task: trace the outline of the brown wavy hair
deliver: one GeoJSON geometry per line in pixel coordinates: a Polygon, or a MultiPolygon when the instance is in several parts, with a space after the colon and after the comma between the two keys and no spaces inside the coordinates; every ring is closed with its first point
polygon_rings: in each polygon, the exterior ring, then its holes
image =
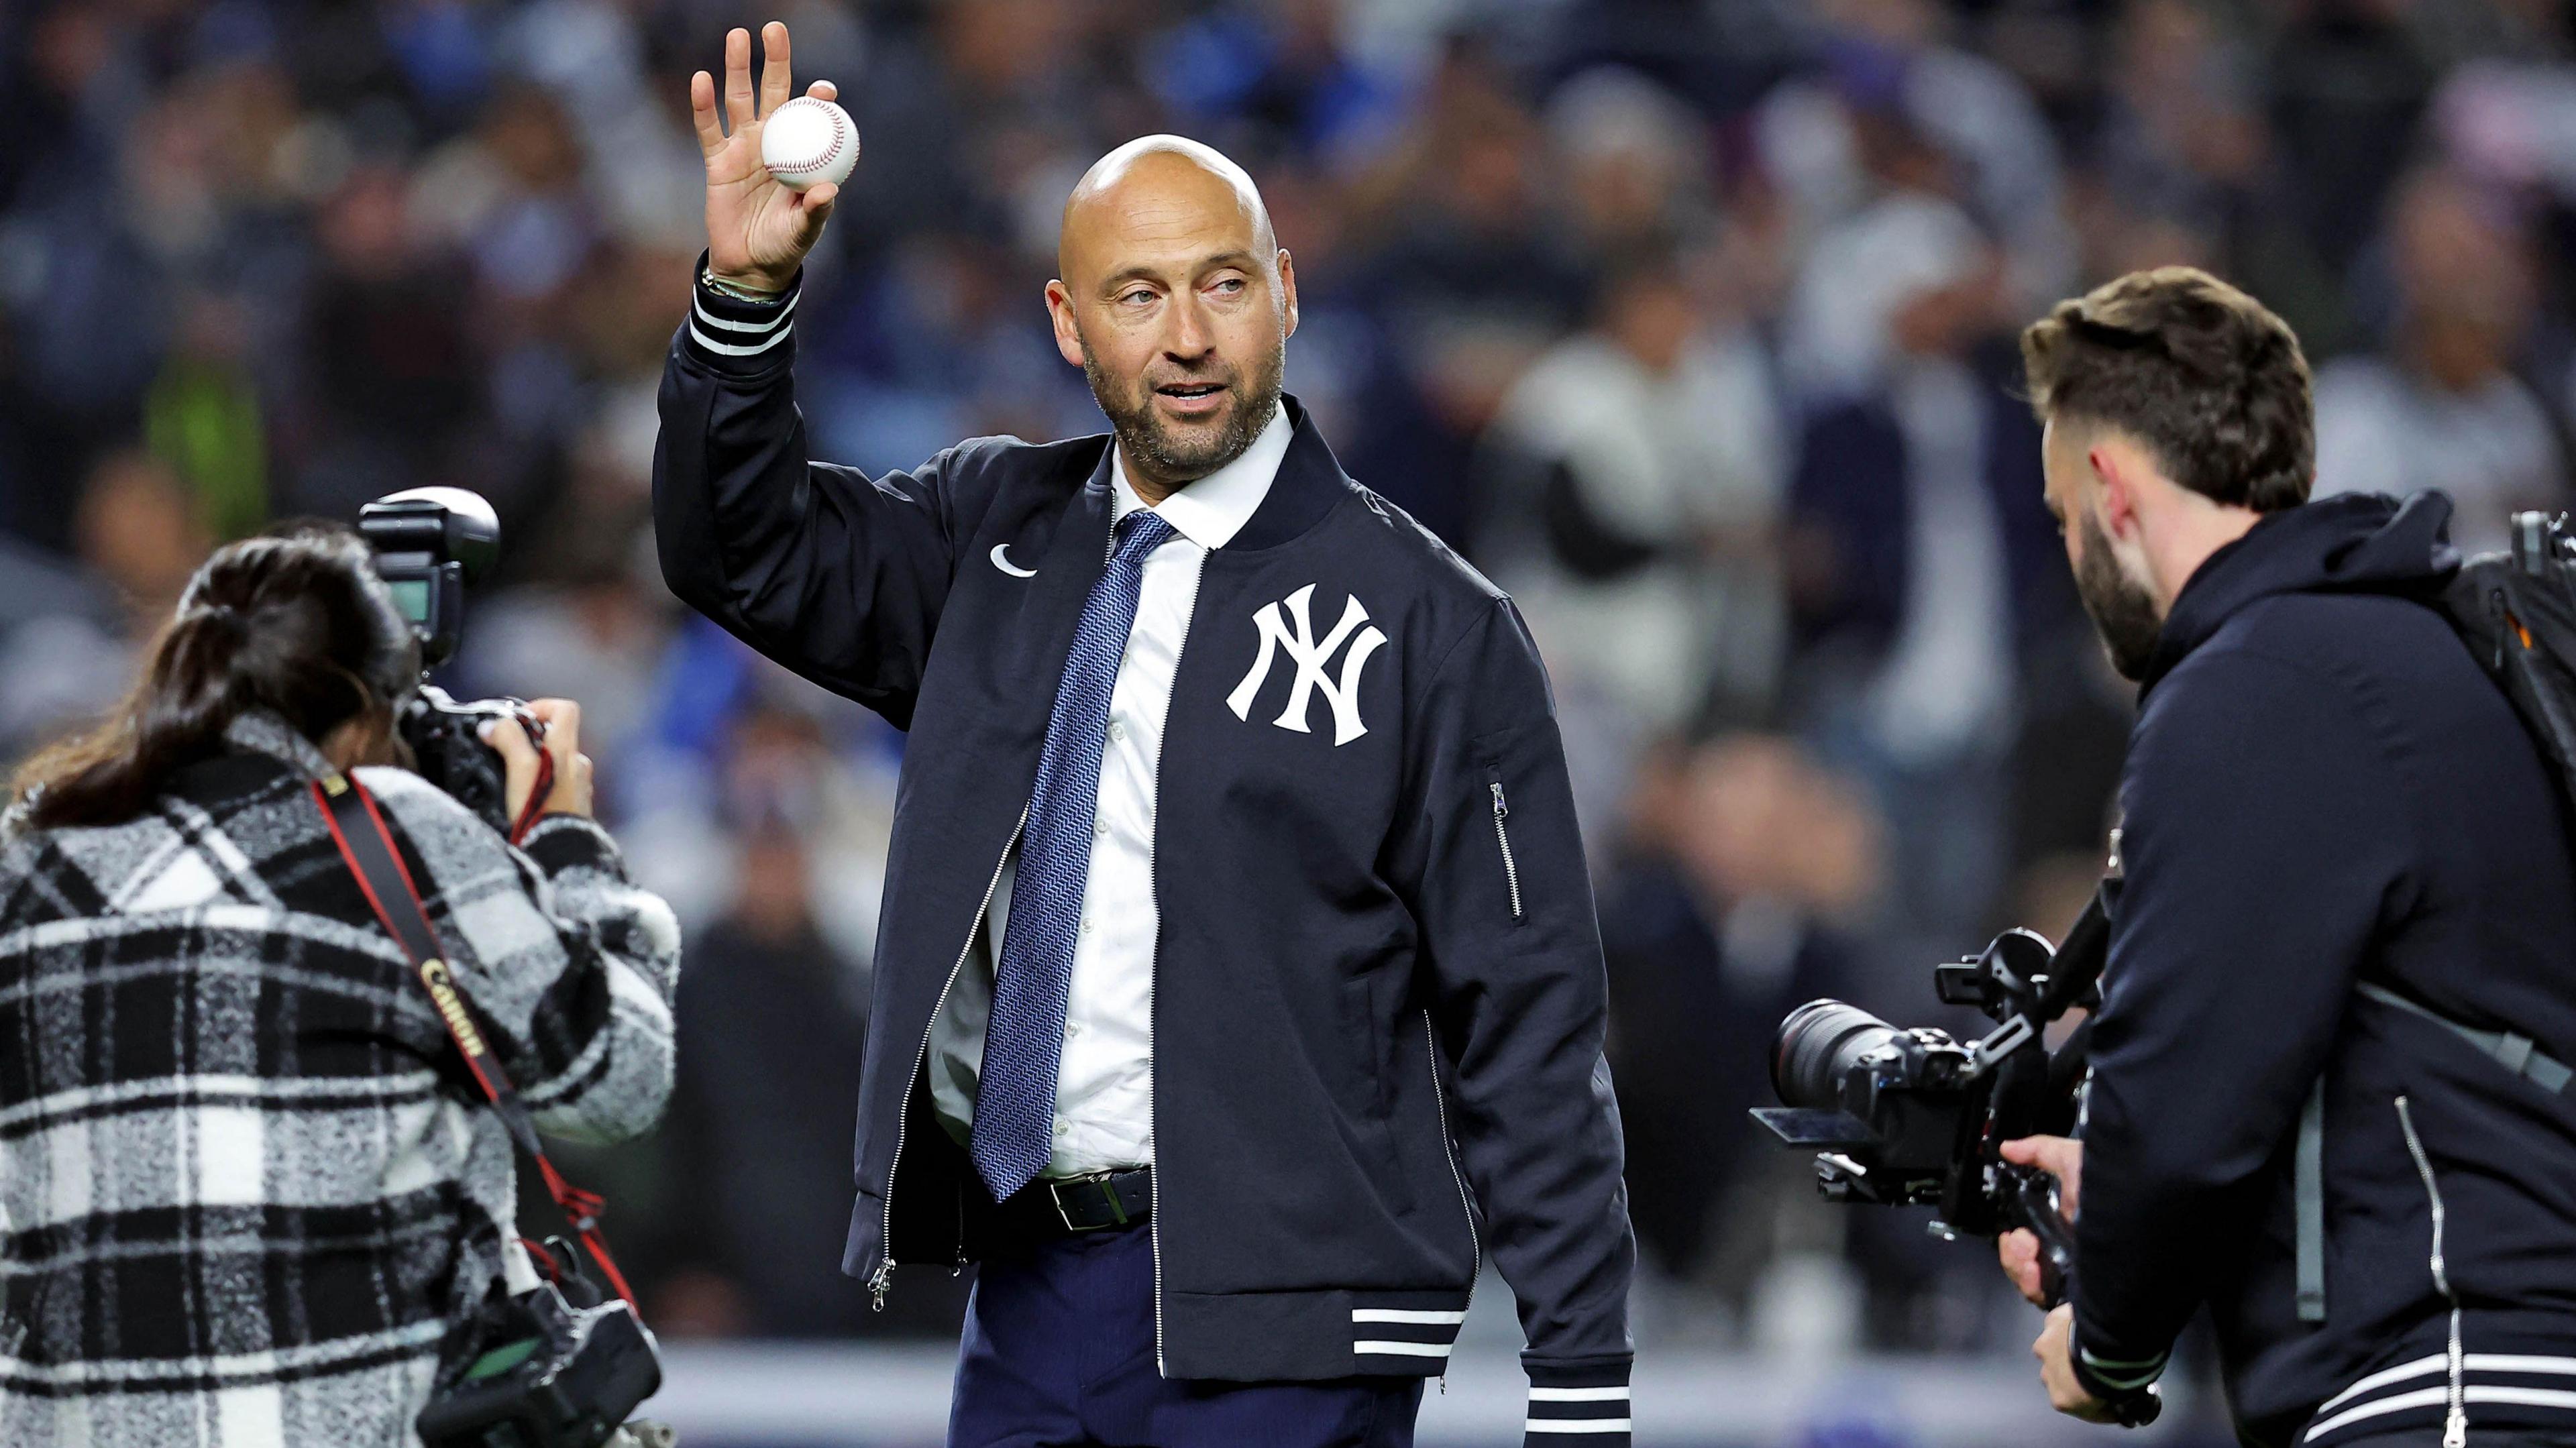
{"type": "Polygon", "coordinates": [[[2310,370],[2292,328],[2250,295],[2197,268],[2171,266],[2131,273],[2059,305],[2021,335],[2027,385],[2037,415],[2108,422],[2149,447],[2171,481],[2225,504],[2267,513],[2303,504],[2311,493],[2315,444],[2310,370]]]}
{"type": "Polygon", "coordinates": [[[174,770],[222,751],[225,730],[246,711],[266,709],[316,744],[352,718],[368,724],[367,762],[399,762],[403,752],[393,729],[395,702],[421,677],[417,642],[356,533],[335,523],[299,523],[218,549],[193,575],[172,617],[153,640],[142,677],[102,724],[40,752],[16,773],[10,793],[34,828],[114,824],[133,818],[148,806],[174,770]]]}

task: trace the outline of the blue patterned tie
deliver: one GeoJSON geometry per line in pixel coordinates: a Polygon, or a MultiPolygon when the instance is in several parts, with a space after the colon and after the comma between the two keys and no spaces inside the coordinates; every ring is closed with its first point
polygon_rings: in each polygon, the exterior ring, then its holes
{"type": "Polygon", "coordinates": [[[1036,1179],[1052,1155],[1052,1133],[1068,998],[1097,809],[1098,785],[1114,683],[1139,601],[1144,559],[1175,532],[1163,518],[1140,507],[1117,522],[1113,555],[1085,601],[1054,701],[1022,841],[984,1048],[970,1139],[970,1157],[996,1202],[1036,1179]]]}

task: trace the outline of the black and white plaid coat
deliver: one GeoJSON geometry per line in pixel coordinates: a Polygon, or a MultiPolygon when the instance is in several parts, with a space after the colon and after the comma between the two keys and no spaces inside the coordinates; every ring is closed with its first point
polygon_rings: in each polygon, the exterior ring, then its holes
{"type": "MultiPolygon", "coordinates": [[[[235,724],[230,754],[186,768],[152,810],[122,826],[0,835],[0,1443],[12,1448],[355,1448],[418,1443],[412,1427],[452,1333],[491,1290],[514,1197],[512,1147],[498,1119],[479,1101],[431,1004],[334,847],[307,781],[330,766],[281,720],[259,714],[235,724]]],[[[594,1142],[631,1135],[656,1120],[671,1082],[678,929],[665,903],[629,883],[612,840],[587,819],[548,816],[518,849],[410,772],[359,770],[387,814],[452,965],[544,1131],[594,1142]]]]}

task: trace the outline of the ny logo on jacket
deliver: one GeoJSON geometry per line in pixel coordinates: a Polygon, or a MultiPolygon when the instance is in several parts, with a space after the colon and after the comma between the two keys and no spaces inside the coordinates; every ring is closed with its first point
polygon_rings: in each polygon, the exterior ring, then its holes
{"type": "Polygon", "coordinates": [[[1332,708],[1337,748],[1368,732],[1359,712],[1359,682],[1365,665],[1388,638],[1373,624],[1352,636],[1370,616],[1356,595],[1349,596],[1341,619],[1319,644],[1315,639],[1309,606],[1317,585],[1310,583],[1256,611],[1255,621],[1259,634],[1259,651],[1251,667],[1225,701],[1238,719],[1249,719],[1251,708],[1268,678],[1277,652],[1284,647],[1293,663],[1294,677],[1284,708],[1273,723],[1283,729],[1310,733],[1307,717],[1313,692],[1322,691],[1332,708]],[[1333,656],[1349,641],[1337,679],[1325,672],[1333,656]],[[1293,635],[1282,617],[1284,603],[1286,615],[1295,622],[1293,635]]]}

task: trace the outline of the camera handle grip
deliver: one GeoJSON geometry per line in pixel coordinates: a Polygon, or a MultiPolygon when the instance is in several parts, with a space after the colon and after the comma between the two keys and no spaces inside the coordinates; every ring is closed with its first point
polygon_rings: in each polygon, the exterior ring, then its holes
{"type": "MultiPolygon", "coordinates": [[[[2052,1175],[2032,1167],[2007,1164],[1999,1168],[2004,1177],[2006,1214],[2012,1225],[2032,1231],[2039,1243],[2038,1255],[2044,1310],[2051,1310],[2067,1301],[2075,1250],[2072,1227],[2063,1214],[2057,1181],[2052,1175]]],[[[2105,1400],[2115,1421],[2125,1427],[2141,1427],[2153,1423],[2161,1413],[2162,1401],[2155,1384],[2105,1400]]]]}
{"type": "Polygon", "coordinates": [[[2010,1225],[2031,1231],[2038,1241],[2043,1310],[2051,1309],[2067,1300],[2067,1284],[2076,1251],[2072,1230],[2061,1209],[2058,1185],[2053,1176],[2034,1167],[2006,1164],[1998,1168],[2002,1178],[2005,1214],[2010,1225]]]}

